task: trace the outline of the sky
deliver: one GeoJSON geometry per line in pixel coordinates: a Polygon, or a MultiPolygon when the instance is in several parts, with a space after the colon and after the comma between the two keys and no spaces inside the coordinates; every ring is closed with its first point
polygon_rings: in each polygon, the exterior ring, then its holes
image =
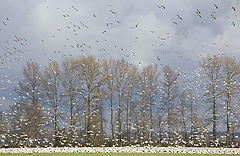
{"type": "Polygon", "coordinates": [[[136,65],[140,68],[152,63],[156,63],[162,66],[169,65],[176,69],[188,71],[197,67],[202,57],[209,55],[220,55],[224,53],[235,57],[239,60],[240,52],[239,54],[240,46],[239,42],[240,30],[240,0],[234,0],[146,0],[66,0],[0,0],[0,99],[0,107],[7,103],[12,103],[13,99],[13,89],[21,76],[23,68],[27,61],[35,61],[44,67],[50,60],[60,61],[65,58],[69,58],[80,55],[95,55],[99,58],[106,59],[112,57],[116,59],[123,58],[136,65]]]}

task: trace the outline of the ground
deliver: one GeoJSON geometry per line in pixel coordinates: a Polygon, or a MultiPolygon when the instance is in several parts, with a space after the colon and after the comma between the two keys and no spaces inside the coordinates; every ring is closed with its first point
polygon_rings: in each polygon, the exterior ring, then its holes
{"type": "Polygon", "coordinates": [[[4,153],[0,153],[0,156],[236,156],[233,154],[183,154],[163,153],[24,153],[22,154],[18,153],[12,154],[14,153],[7,154],[9,153],[2,154],[4,153]]]}

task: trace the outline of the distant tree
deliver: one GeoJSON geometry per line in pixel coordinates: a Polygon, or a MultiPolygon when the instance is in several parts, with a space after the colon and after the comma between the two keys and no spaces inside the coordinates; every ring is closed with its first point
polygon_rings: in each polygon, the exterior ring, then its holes
{"type": "Polygon", "coordinates": [[[158,95],[159,87],[159,82],[160,72],[157,65],[156,64],[154,65],[150,65],[146,67],[145,68],[147,75],[147,103],[149,110],[149,123],[150,127],[149,132],[149,140],[151,143],[153,138],[154,124],[154,119],[153,106],[155,106],[155,103],[158,98],[157,99],[158,95]]]}
{"type": "MultiPolygon", "coordinates": [[[[239,140],[238,136],[240,125],[239,111],[240,79],[240,65],[234,57],[225,55],[221,56],[205,57],[200,62],[200,72],[196,70],[188,76],[184,73],[183,77],[179,77],[180,73],[176,73],[171,67],[165,65],[160,72],[158,66],[154,64],[139,68],[123,59],[119,60],[110,59],[108,60],[99,60],[94,56],[80,56],[69,59],[64,59],[59,66],[58,62],[52,61],[41,71],[38,64],[33,62],[28,62],[24,68],[23,73],[23,77],[17,84],[15,89],[16,97],[13,105],[9,107],[8,114],[0,110],[0,147],[7,147],[69,146],[109,146],[116,145],[120,146],[146,144],[201,146],[222,146],[233,147],[238,146],[239,140]],[[218,137],[220,133],[217,133],[218,125],[226,127],[226,137],[222,136],[218,137]],[[194,76],[196,71],[197,77],[194,76]]],[[[218,130],[225,130],[221,128],[218,130]]]]}
{"type": "Polygon", "coordinates": [[[180,113],[181,119],[180,119],[182,130],[181,128],[181,132],[183,132],[183,138],[184,142],[183,143],[187,145],[188,143],[188,137],[187,122],[186,120],[187,116],[186,111],[187,113],[186,108],[187,106],[185,105],[187,104],[186,101],[186,94],[184,90],[180,95],[179,100],[180,105],[177,108],[180,113]]]}
{"type": "Polygon", "coordinates": [[[60,112],[59,107],[60,109],[60,103],[61,97],[62,95],[60,86],[61,84],[61,73],[59,65],[57,62],[50,62],[45,68],[41,79],[44,91],[46,98],[46,103],[49,104],[49,108],[50,107],[52,112],[49,113],[51,113],[50,118],[51,116],[54,126],[54,146],[59,146],[60,140],[60,136],[58,136],[59,126],[60,112]]]}
{"type": "MultiPolygon", "coordinates": [[[[22,114],[21,116],[25,123],[22,126],[24,132],[27,136],[28,142],[27,141],[27,146],[35,146],[38,144],[38,140],[41,135],[41,129],[43,129],[43,124],[45,119],[43,109],[42,111],[43,94],[41,88],[42,90],[42,85],[40,79],[40,71],[39,66],[37,63],[31,62],[27,62],[26,66],[24,69],[23,74],[23,78],[22,80],[18,82],[18,88],[15,89],[16,93],[17,93],[18,97],[16,102],[17,104],[13,106],[13,111],[14,110],[17,111],[21,109],[22,114]],[[18,109],[14,109],[14,108],[19,107],[21,107],[18,109]]],[[[18,115],[14,112],[12,112],[12,115],[18,115]]],[[[18,124],[22,124],[24,123],[20,123],[18,124]]]]}
{"type": "Polygon", "coordinates": [[[122,59],[122,60],[117,61],[116,65],[115,66],[115,74],[116,92],[118,105],[117,110],[117,133],[118,145],[121,146],[123,142],[122,143],[123,135],[123,105],[124,99],[127,89],[127,75],[129,68],[129,63],[122,59]]]}
{"type": "Polygon", "coordinates": [[[104,74],[106,78],[106,90],[108,99],[110,102],[110,116],[111,132],[112,141],[113,143],[115,139],[114,128],[114,97],[116,89],[115,78],[116,78],[115,73],[116,61],[113,59],[109,59],[108,61],[106,60],[105,59],[103,64],[104,70],[104,74]]]}
{"type": "Polygon", "coordinates": [[[106,80],[106,77],[102,74],[103,70],[102,65],[98,60],[96,60],[95,56],[91,56],[85,57],[86,56],[82,56],[75,59],[74,58],[74,63],[78,72],[83,78],[83,84],[81,88],[79,90],[80,92],[83,96],[85,101],[86,107],[86,144],[88,145],[92,145],[93,143],[92,139],[94,135],[93,132],[95,126],[96,126],[93,122],[95,118],[94,118],[93,114],[95,113],[93,110],[94,105],[96,105],[96,101],[100,100],[100,99],[103,95],[103,90],[102,86],[103,86],[106,80]]]}
{"type": "Polygon", "coordinates": [[[0,147],[9,147],[10,137],[12,137],[12,135],[10,134],[12,131],[13,130],[9,127],[14,126],[9,124],[13,123],[9,121],[10,119],[9,113],[8,116],[4,115],[5,113],[4,111],[0,111],[0,141],[1,139],[0,143],[0,147]]]}
{"type": "Polygon", "coordinates": [[[133,121],[134,117],[135,105],[135,98],[137,89],[138,79],[138,74],[139,74],[136,66],[132,65],[131,64],[127,73],[127,79],[128,77],[127,83],[126,100],[126,123],[127,127],[126,132],[126,139],[128,144],[131,144],[132,140],[132,135],[131,137],[132,130],[134,130],[136,126],[133,121]]]}
{"type": "Polygon", "coordinates": [[[76,136],[76,128],[75,126],[77,122],[77,106],[79,105],[78,102],[78,88],[80,84],[81,86],[81,80],[80,82],[79,77],[77,74],[76,68],[74,64],[72,59],[65,59],[62,63],[61,84],[62,82],[63,90],[64,88],[63,97],[64,97],[66,102],[67,108],[69,108],[70,112],[69,118],[70,138],[67,139],[70,139],[71,144],[77,144],[73,142],[74,136],[76,136]]]}
{"type": "Polygon", "coordinates": [[[222,62],[222,58],[218,56],[214,56],[212,57],[208,56],[204,58],[203,58],[201,62],[200,61],[200,66],[202,70],[202,73],[206,79],[205,90],[206,88],[206,93],[204,96],[206,99],[207,103],[210,103],[212,106],[212,124],[213,124],[212,128],[213,138],[213,142],[216,143],[217,129],[217,108],[218,104],[217,103],[221,95],[222,95],[222,91],[220,86],[221,84],[221,72],[222,62]]]}
{"type": "Polygon", "coordinates": [[[231,144],[231,139],[230,141],[231,133],[232,132],[230,132],[233,127],[232,126],[234,125],[234,121],[233,121],[235,114],[237,108],[234,106],[233,101],[237,94],[239,90],[238,90],[240,86],[239,84],[240,76],[240,64],[236,62],[235,58],[234,57],[226,56],[226,54],[223,58],[223,66],[222,64],[223,70],[223,75],[222,73],[223,80],[223,84],[224,94],[226,101],[226,107],[225,105],[226,111],[226,130],[227,128],[226,135],[226,142],[227,146],[230,146],[231,144]]]}
{"type": "Polygon", "coordinates": [[[9,147],[24,147],[28,146],[28,144],[26,140],[30,140],[29,139],[26,133],[27,133],[27,125],[24,123],[27,123],[26,113],[24,107],[25,106],[21,103],[15,103],[13,104],[15,105],[11,106],[9,116],[9,122],[11,126],[9,131],[8,131],[6,136],[7,138],[6,143],[8,148],[9,147]]]}
{"type": "Polygon", "coordinates": [[[141,118],[139,127],[140,125],[141,140],[146,142],[149,143],[154,143],[152,142],[154,126],[153,107],[155,104],[156,99],[159,86],[159,79],[160,73],[158,69],[157,65],[149,65],[145,67],[144,67],[140,73],[139,72],[139,76],[138,81],[139,79],[138,87],[140,99],[140,110],[141,118]]]}
{"type": "Polygon", "coordinates": [[[96,98],[95,104],[93,110],[93,139],[92,137],[93,142],[93,146],[100,146],[104,144],[105,142],[105,129],[106,123],[105,117],[104,102],[106,99],[104,95],[105,94],[103,90],[97,92],[101,92],[102,95],[97,99],[96,98]]]}
{"type": "Polygon", "coordinates": [[[139,101],[139,117],[140,119],[138,123],[139,131],[139,138],[140,144],[144,144],[148,137],[147,130],[148,132],[147,126],[148,128],[146,116],[148,112],[147,111],[147,96],[148,92],[147,75],[147,68],[143,68],[143,69],[139,74],[138,92],[140,98],[139,101]]]}
{"type": "Polygon", "coordinates": [[[194,130],[194,126],[196,122],[196,115],[194,110],[195,98],[194,94],[193,93],[192,89],[188,89],[186,92],[187,97],[188,97],[187,99],[189,100],[189,104],[188,107],[189,105],[190,115],[190,139],[192,143],[193,139],[194,133],[193,135],[194,130]]]}
{"type": "MultiPolygon", "coordinates": [[[[4,130],[3,117],[3,111],[0,111],[0,135],[3,135],[5,131],[4,130]]],[[[0,146],[1,146],[1,145],[0,144],[0,146]]]]}
{"type": "Polygon", "coordinates": [[[163,78],[161,82],[162,88],[162,101],[167,114],[167,122],[168,140],[168,144],[170,144],[171,143],[173,138],[172,137],[174,123],[176,119],[175,113],[174,110],[174,103],[176,98],[178,94],[178,85],[177,81],[178,75],[168,66],[164,66],[163,69],[163,78]]]}

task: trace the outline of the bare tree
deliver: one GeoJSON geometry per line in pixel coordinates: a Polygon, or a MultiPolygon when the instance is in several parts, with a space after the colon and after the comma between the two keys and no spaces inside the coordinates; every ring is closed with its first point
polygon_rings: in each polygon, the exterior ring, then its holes
{"type": "Polygon", "coordinates": [[[138,86],[140,101],[139,100],[140,119],[138,123],[140,135],[139,136],[140,144],[144,144],[147,139],[147,125],[146,121],[147,107],[147,96],[148,92],[147,76],[147,68],[143,68],[143,69],[139,74],[139,82],[138,86]]]}
{"type": "Polygon", "coordinates": [[[231,136],[230,131],[232,127],[230,126],[233,125],[233,121],[230,120],[233,118],[234,112],[234,108],[233,101],[238,92],[240,75],[240,66],[233,57],[230,57],[225,55],[223,58],[223,75],[222,73],[223,81],[224,93],[226,100],[226,130],[227,128],[226,135],[226,142],[227,146],[230,146],[231,142],[230,138],[231,136]]]}
{"type": "Polygon", "coordinates": [[[104,144],[105,142],[105,136],[104,127],[106,124],[105,125],[104,108],[104,102],[106,99],[104,95],[103,96],[104,91],[102,89],[102,96],[100,97],[95,101],[97,103],[94,105],[93,112],[93,144],[95,146],[100,146],[104,144]]]}
{"type": "Polygon", "coordinates": [[[195,97],[193,93],[192,89],[188,89],[186,92],[187,97],[189,101],[190,117],[190,139],[192,143],[193,140],[193,138],[194,134],[193,136],[194,128],[195,120],[196,116],[194,111],[195,97]]]}
{"type": "Polygon", "coordinates": [[[134,95],[136,95],[137,86],[138,82],[138,71],[136,66],[132,65],[131,65],[129,70],[128,71],[127,76],[128,80],[127,81],[127,89],[126,106],[126,123],[127,127],[126,134],[126,139],[129,145],[131,142],[131,129],[135,129],[133,128],[134,126],[133,122],[134,114],[134,110],[135,106],[134,101],[134,95]]]}
{"type": "Polygon", "coordinates": [[[184,142],[182,142],[186,145],[188,145],[188,135],[187,124],[186,117],[187,119],[186,108],[187,107],[186,104],[187,106],[186,99],[186,94],[184,90],[180,95],[179,100],[180,105],[177,108],[180,113],[181,119],[180,119],[182,130],[180,131],[184,133],[184,137],[183,138],[184,142]]]}
{"type": "Polygon", "coordinates": [[[74,61],[76,67],[80,75],[82,75],[83,79],[83,86],[79,90],[85,99],[87,111],[86,124],[86,141],[87,145],[91,145],[93,143],[91,139],[93,135],[93,127],[95,126],[93,123],[93,112],[92,108],[94,104],[94,101],[99,100],[103,94],[103,89],[101,88],[104,84],[106,80],[106,76],[105,78],[102,73],[103,69],[102,68],[102,64],[98,61],[96,60],[95,56],[87,56],[89,57],[81,56],[83,57],[76,58],[74,61]]]}
{"type": "Polygon", "coordinates": [[[149,65],[139,69],[123,59],[119,60],[110,59],[108,60],[97,60],[95,56],[79,56],[79,57],[63,60],[60,67],[57,62],[50,62],[41,72],[37,63],[28,62],[23,71],[23,78],[19,81],[15,90],[16,96],[14,105],[10,107],[8,116],[0,111],[0,146],[9,147],[31,147],[51,145],[58,146],[96,146],[111,145],[111,143],[116,143],[120,146],[136,144],[149,144],[156,145],[156,143],[172,145],[176,144],[194,146],[225,146],[232,147],[240,141],[237,137],[239,130],[239,121],[240,69],[240,65],[234,57],[226,56],[221,56],[205,57],[200,63],[200,74],[197,69],[197,75],[200,76],[201,82],[196,81],[193,73],[188,77],[181,77],[168,66],[163,67],[161,75],[157,65],[149,65]],[[218,125],[224,125],[226,128],[226,141],[224,136],[218,137],[218,125]],[[179,87],[182,83],[185,86],[179,87]],[[178,93],[181,87],[181,94],[178,93]]]}
{"type": "Polygon", "coordinates": [[[77,121],[77,115],[76,117],[77,110],[77,106],[78,102],[77,98],[78,94],[78,86],[81,85],[79,78],[76,71],[75,66],[72,59],[67,59],[62,62],[62,68],[63,70],[61,76],[61,82],[64,89],[64,93],[63,94],[66,99],[67,105],[67,106],[70,110],[70,115],[69,119],[70,123],[69,122],[70,132],[70,136],[71,144],[73,144],[73,137],[77,134],[74,134],[75,128],[76,127],[74,127],[77,121]]]}
{"type": "Polygon", "coordinates": [[[37,145],[38,139],[41,134],[39,129],[43,128],[44,118],[44,114],[41,107],[43,95],[41,89],[40,73],[39,66],[37,63],[29,62],[27,62],[26,66],[24,69],[23,74],[23,78],[22,80],[18,82],[18,88],[16,89],[15,90],[18,96],[17,100],[18,106],[21,106],[21,109],[24,110],[22,116],[24,116],[25,123],[24,127],[25,129],[24,130],[27,136],[28,140],[28,146],[33,146],[37,145]]]}
{"type": "Polygon", "coordinates": [[[156,100],[156,96],[158,91],[159,83],[158,84],[160,73],[157,66],[158,65],[149,65],[145,67],[144,67],[140,73],[139,74],[139,80],[138,87],[140,99],[140,109],[141,119],[139,124],[140,128],[140,134],[141,132],[140,138],[141,142],[144,141],[147,143],[154,143],[152,142],[154,126],[153,109],[154,103],[156,100]]]}
{"type": "Polygon", "coordinates": [[[6,143],[7,143],[8,147],[21,147],[28,146],[28,143],[25,141],[28,140],[27,130],[25,123],[27,123],[27,120],[25,116],[25,109],[23,109],[24,107],[22,103],[16,103],[10,108],[9,119],[11,127],[11,131],[8,132],[6,143]]]}
{"type": "Polygon", "coordinates": [[[103,64],[104,68],[104,72],[106,79],[106,89],[108,93],[107,95],[110,102],[110,117],[111,129],[112,141],[113,143],[115,139],[114,130],[114,97],[116,88],[115,81],[116,76],[115,75],[115,71],[116,61],[113,59],[109,59],[109,61],[105,60],[103,64]]]}
{"type": "Polygon", "coordinates": [[[160,73],[158,69],[158,67],[155,63],[155,65],[150,65],[145,68],[147,75],[147,102],[149,109],[150,128],[149,133],[150,133],[149,135],[150,139],[148,139],[152,142],[153,133],[154,129],[154,123],[153,110],[154,102],[155,102],[157,98],[159,85],[159,81],[160,73]]]}
{"type": "Polygon", "coordinates": [[[117,99],[118,103],[117,114],[117,126],[118,144],[120,147],[122,144],[122,137],[123,139],[122,129],[123,119],[122,121],[123,107],[123,102],[127,88],[127,75],[129,68],[129,64],[123,60],[118,60],[115,66],[115,73],[116,87],[117,99]]]}
{"type": "Polygon", "coordinates": [[[222,92],[220,88],[221,78],[221,71],[222,61],[221,57],[217,56],[213,56],[213,57],[208,56],[204,58],[203,59],[200,64],[200,66],[202,69],[203,75],[207,78],[207,82],[205,88],[206,88],[206,92],[205,97],[207,98],[207,102],[212,104],[212,119],[213,127],[212,125],[213,140],[214,144],[216,142],[216,138],[217,134],[216,135],[217,125],[217,102],[220,97],[222,92]]]}
{"type": "Polygon", "coordinates": [[[164,106],[167,113],[167,121],[168,139],[168,143],[169,145],[172,139],[172,131],[175,118],[174,113],[174,102],[177,96],[178,92],[178,87],[177,80],[178,76],[169,66],[165,66],[164,68],[163,66],[163,79],[161,83],[162,85],[162,101],[164,106]]]}
{"type": "Polygon", "coordinates": [[[61,78],[60,80],[61,73],[59,65],[57,62],[51,62],[45,67],[43,75],[41,79],[42,81],[44,91],[47,98],[46,100],[53,112],[52,113],[51,117],[53,118],[54,128],[54,146],[58,146],[60,140],[59,139],[58,133],[59,127],[59,119],[60,115],[59,106],[62,94],[60,90],[61,78]]]}

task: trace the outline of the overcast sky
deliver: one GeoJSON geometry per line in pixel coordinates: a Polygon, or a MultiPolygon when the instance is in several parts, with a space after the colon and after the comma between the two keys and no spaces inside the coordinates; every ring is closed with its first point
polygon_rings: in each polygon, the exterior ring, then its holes
{"type": "Polygon", "coordinates": [[[189,70],[196,67],[199,61],[202,56],[226,53],[239,58],[239,54],[240,46],[239,42],[240,30],[240,0],[140,0],[0,0],[0,70],[1,68],[0,104],[7,101],[12,98],[7,89],[12,89],[11,86],[15,86],[16,80],[21,74],[24,65],[28,60],[32,60],[44,65],[51,60],[60,60],[66,57],[95,54],[97,57],[107,58],[112,57],[117,58],[124,58],[137,65],[142,66],[155,62],[160,65],[164,65],[168,64],[181,70],[189,70]]]}

